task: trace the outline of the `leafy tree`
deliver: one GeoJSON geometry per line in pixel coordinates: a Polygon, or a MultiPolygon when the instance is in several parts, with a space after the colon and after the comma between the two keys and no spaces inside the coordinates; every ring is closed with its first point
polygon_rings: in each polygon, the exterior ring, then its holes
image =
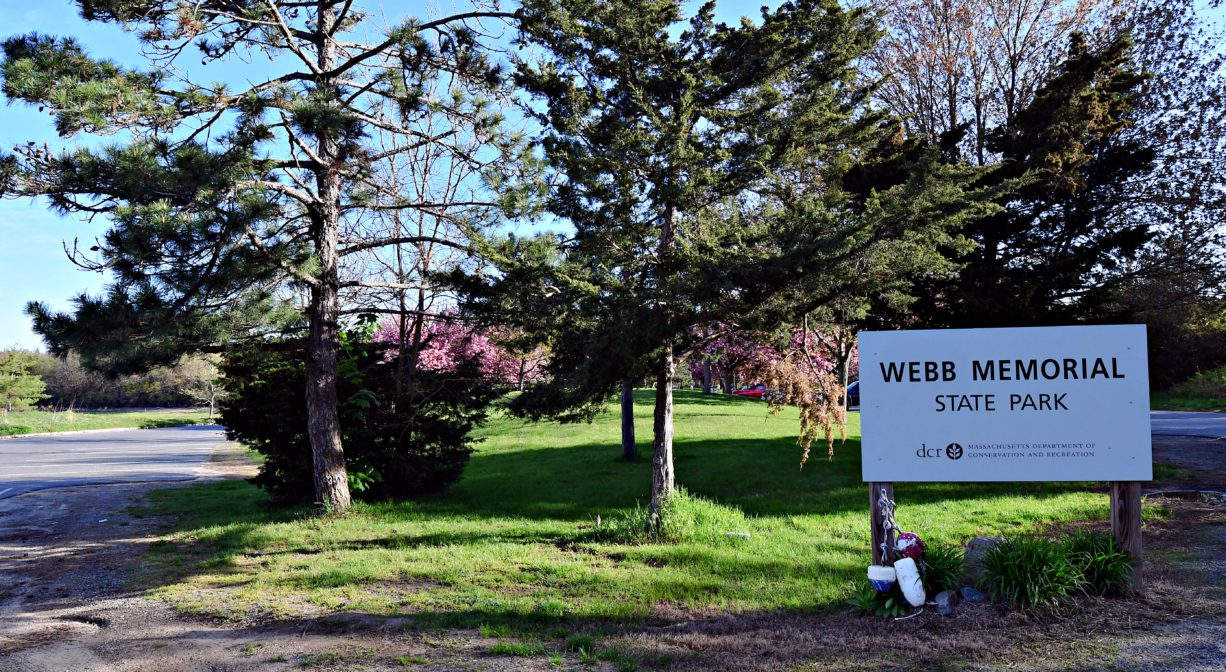
{"type": "Polygon", "coordinates": [[[9,422],[8,414],[13,411],[28,410],[45,397],[45,385],[42,379],[32,372],[37,364],[37,356],[29,353],[14,350],[0,353],[0,407],[3,411],[5,425],[9,422]]]}
{"type": "MultiPolygon", "coordinates": [[[[481,329],[454,311],[449,311],[438,317],[422,319],[422,333],[415,357],[418,369],[443,373],[454,373],[465,362],[474,361],[482,378],[492,384],[520,389],[526,384],[540,379],[546,356],[540,347],[518,352],[506,344],[513,339],[498,333],[497,329],[481,329]]],[[[372,336],[374,342],[400,345],[400,321],[382,323],[372,336]]]]}
{"type": "Polygon", "coordinates": [[[802,469],[809,458],[812,443],[823,436],[828,448],[828,459],[834,459],[834,434],[836,426],[842,440],[846,440],[846,388],[841,375],[844,371],[839,360],[825,356],[818,334],[826,330],[812,327],[804,320],[791,331],[790,343],[780,349],[777,357],[753,360],[746,368],[746,374],[766,385],[768,391],[763,397],[772,413],[778,413],[786,404],[799,408],[800,428],[798,443],[803,449],[800,465],[802,469]]]}
{"type": "Polygon", "coordinates": [[[184,358],[177,367],[182,376],[176,387],[182,394],[188,397],[197,404],[208,405],[210,420],[215,415],[219,401],[224,398],[225,392],[220,379],[220,372],[216,366],[217,358],[207,358],[202,357],[184,358]]]}
{"type": "Polygon", "coordinates": [[[0,194],[47,197],[55,211],[106,215],[112,226],[82,264],[111,272],[114,282],[101,297],[79,296],[74,311],[60,315],[35,302],[27,310],[55,354],[77,351],[87,365],[122,372],[175,361],[184,351],[224,349],[282,332],[305,330],[307,421],[313,456],[316,500],[323,509],[341,512],[350,506],[337,397],[339,333],[346,315],[365,312],[418,313],[414,306],[388,299],[382,291],[417,288],[418,283],[372,262],[372,253],[426,242],[463,250],[466,245],[452,237],[388,223],[386,213],[406,213],[419,220],[446,220],[459,230],[481,226],[488,214],[516,200],[518,191],[495,169],[520,152],[492,101],[502,85],[501,71],[482,48],[479,20],[512,16],[489,5],[429,20],[408,17],[379,34],[368,12],[352,0],[234,2],[230,0],[76,0],[85,19],[117,24],[137,34],[151,62],[139,69],[92,57],[75,39],[36,35],[15,36],[3,42],[3,94],[50,111],[60,136],[115,135],[120,143],[93,148],[82,145],[59,154],[36,144],[20,145],[0,160],[0,194]],[[188,79],[176,65],[194,46],[205,64],[229,58],[258,62],[269,79],[240,88],[188,79]],[[469,176],[465,181],[388,179],[391,167],[469,176]],[[499,195],[484,188],[488,179],[499,183],[499,195]]]}
{"type": "Polygon", "coordinates": [[[674,490],[672,382],[679,364],[728,329],[770,326],[825,304],[860,277],[869,257],[932,259],[936,246],[953,242],[947,231],[963,211],[963,176],[951,170],[938,178],[934,153],[900,138],[895,124],[865,105],[868,91],[857,83],[855,64],[871,47],[878,33],[864,10],[846,10],[833,0],[799,0],[732,27],[716,23],[710,2],[684,21],[681,3],[669,0],[572,0],[526,3],[522,21],[524,41],[540,48],[540,58],[520,64],[518,80],[541,104],[531,109],[548,130],[543,142],[547,162],[558,175],[548,208],[574,226],[574,235],[491,241],[482,248],[499,272],[457,282],[473,296],[472,309],[494,312],[549,344],[548,381],[529,387],[512,406],[523,415],[589,419],[619,388],[623,380],[649,376],[655,383],[651,521],[674,490]]]}
{"type": "Polygon", "coordinates": [[[986,143],[992,130],[1008,124],[1055,72],[1061,62],[1070,36],[1117,18],[1113,0],[893,0],[873,2],[882,17],[886,33],[868,59],[870,74],[883,80],[875,95],[903,119],[910,134],[935,140],[942,137],[961,137],[955,149],[960,157],[984,166],[995,161],[986,143]]]}
{"type": "Polygon", "coordinates": [[[1127,186],[1133,197],[1128,217],[1155,223],[1157,234],[1152,242],[1121,269],[1126,277],[1113,291],[1108,311],[1149,325],[1151,384],[1165,386],[1226,362],[1226,330],[1222,320],[1222,287],[1226,279],[1226,247],[1223,243],[1226,196],[1222,176],[1226,174],[1226,153],[1221,142],[1226,135],[1226,53],[1222,52],[1223,28],[1205,21],[1207,9],[1198,9],[1195,4],[1139,0],[1131,5],[1122,25],[1134,39],[1137,67],[1149,74],[1136,104],[1136,123],[1122,132],[1148,143],[1156,151],[1152,170],[1134,177],[1127,186]]]}
{"type": "Polygon", "coordinates": [[[110,376],[83,367],[78,356],[70,352],[65,358],[39,354],[35,371],[46,383],[46,397],[41,404],[64,408],[175,407],[209,403],[209,398],[220,391],[213,383],[218,372],[207,356],[185,356],[173,365],[155,367],[147,371],[128,375],[110,376]]]}
{"type": "Polygon", "coordinates": [[[691,374],[696,378],[704,378],[704,385],[710,385],[706,380],[708,375],[717,380],[724,394],[734,393],[738,381],[746,370],[761,363],[779,358],[779,354],[765,336],[757,333],[738,330],[729,330],[720,337],[710,340],[698,353],[691,365],[691,374]]]}

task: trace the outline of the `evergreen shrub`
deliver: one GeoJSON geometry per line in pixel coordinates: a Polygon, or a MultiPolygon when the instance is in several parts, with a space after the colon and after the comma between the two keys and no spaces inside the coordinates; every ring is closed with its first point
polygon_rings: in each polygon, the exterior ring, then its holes
{"type": "MultiPolygon", "coordinates": [[[[338,411],[350,487],[356,498],[366,500],[416,498],[440,491],[460,478],[474,447],[473,430],[486,419],[488,405],[502,391],[482,377],[475,362],[463,362],[452,372],[416,371],[410,381],[397,386],[397,364],[387,345],[364,342],[356,334],[346,334],[338,358],[338,411]]],[[[230,353],[221,364],[230,396],[221,403],[220,417],[229,438],[249,446],[265,457],[259,473],[253,481],[283,503],[306,503],[314,498],[313,459],[308,437],[304,343],[278,342],[230,353]]]]}

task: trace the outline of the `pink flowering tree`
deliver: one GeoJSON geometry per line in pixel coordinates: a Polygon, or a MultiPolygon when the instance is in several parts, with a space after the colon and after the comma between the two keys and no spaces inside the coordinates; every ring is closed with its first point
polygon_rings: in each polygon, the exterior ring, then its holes
{"type": "Polygon", "coordinates": [[[766,362],[778,359],[780,355],[761,334],[744,330],[732,330],[713,340],[692,359],[690,368],[691,374],[695,379],[703,382],[704,391],[709,391],[712,381],[718,381],[723,393],[730,394],[735,390],[739,379],[748,382],[759,382],[748,380],[744,374],[766,362]]]}
{"type": "Polygon", "coordinates": [[[797,443],[803,448],[801,463],[802,469],[809,456],[812,443],[820,438],[826,441],[829,460],[834,455],[834,436],[837,429],[842,440],[846,440],[846,388],[848,380],[858,371],[858,355],[854,329],[842,325],[823,323],[812,323],[807,319],[793,328],[789,349],[776,358],[763,360],[748,367],[747,373],[767,386],[768,392],[764,396],[773,414],[790,404],[800,409],[800,432],[797,443]]]}
{"type": "Polygon", "coordinates": [[[465,361],[475,361],[483,378],[493,382],[516,386],[521,390],[525,383],[540,380],[544,368],[545,352],[540,348],[522,351],[513,347],[511,336],[496,329],[480,329],[450,312],[433,318],[423,318],[420,325],[415,324],[409,329],[403,329],[401,324],[394,320],[381,323],[371,338],[376,342],[402,345],[398,351],[389,352],[389,359],[403,353],[402,358],[416,363],[415,369],[439,372],[454,372],[465,361]]]}

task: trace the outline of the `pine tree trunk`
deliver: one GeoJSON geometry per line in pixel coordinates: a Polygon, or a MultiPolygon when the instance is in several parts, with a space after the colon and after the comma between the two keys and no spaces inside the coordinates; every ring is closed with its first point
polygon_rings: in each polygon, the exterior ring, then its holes
{"type": "Polygon", "coordinates": [[[673,444],[673,402],[672,379],[675,372],[675,361],[671,343],[665,346],[665,354],[657,376],[653,429],[653,447],[652,490],[648,509],[649,525],[655,525],[658,521],[660,508],[664,501],[673,494],[675,487],[673,444]]]}
{"type": "MultiPolygon", "coordinates": [[[[662,504],[673,494],[675,487],[673,449],[673,401],[672,380],[675,373],[676,363],[672,335],[665,338],[657,372],[655,405],[653,417],[653,451],[652,486],[648,509],[648,527],[656,527],[659,523],[662,504]]],[[[671,202],[666,209],[662,224],[658,253],[659,297],[656,308],[668,311],[674,309],[669,299],[674,239],[674,227],[677,212],[671,202]]],[[[660,316],[666,320],[666,312],[660,316]]]]}
{"type": "MultiPolygon", "coordinates": [[[[313,302],[308,347],[307,383],[308,433],[312,450],[317,504],[323,512],[344,512],[350,508],[350,496],[345,468],[337,408],[337,366],[339,346],[339,305],[336,283],[336,258],[335,243],[329,256],[321,245],[319,257],[325,272],[318,276],[323,282],[312,291],[313,302]]],[[[326,231],[330,228],[333,244],[336,239],[336,227],[321,227],[326,231]]]]}
{"type": "MultiPolygon", "coordinates": [[[[338,231],[340,211],[340,147],[335,130],[328,129],[319,132],[317,153],[322,164],[316,174],[318,194],[321,202],[313,222],[313,234],[319,268],[316,278],[318,282],[312,289],[307,371],[308,434],[312,450],[317,503],[322,512],[346,512],[351,504],[339,424],[337,386],[340,312],[338,290],[338,231]]],[[[332,10],[321,7],[318,24],[320,69],[326,72],[332,68],[336,47],[330,33],[336,17],[332,10]]],[[[320,82],[321,88],[329,88],[330,82],[320,82]]]]}
{"type": "Polygon", "coordinates": [[[703,363],[702,376],[703,394],[712,394],[712,379],[713,377],[712,364],[709,360],[703,363]]]}
{"type": "Polygon", "coordinates": [[[629,461],[637,459],[637,450],[635,437],[633,383],[632,379],[624,379],[622,383],[621,400],[621,439],[623,458],[629,461]]]}

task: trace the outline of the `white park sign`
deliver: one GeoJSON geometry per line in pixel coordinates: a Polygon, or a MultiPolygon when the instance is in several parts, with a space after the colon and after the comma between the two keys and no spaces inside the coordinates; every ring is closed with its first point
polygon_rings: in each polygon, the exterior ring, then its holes
{"type": "Polygon", "coordinates": [[[863,479],[868,482],[966,481],[1152,481],[1152,465],[1146,337],[1144,325],[1111,326],[864,332],[859,336],[863,479]]]}

